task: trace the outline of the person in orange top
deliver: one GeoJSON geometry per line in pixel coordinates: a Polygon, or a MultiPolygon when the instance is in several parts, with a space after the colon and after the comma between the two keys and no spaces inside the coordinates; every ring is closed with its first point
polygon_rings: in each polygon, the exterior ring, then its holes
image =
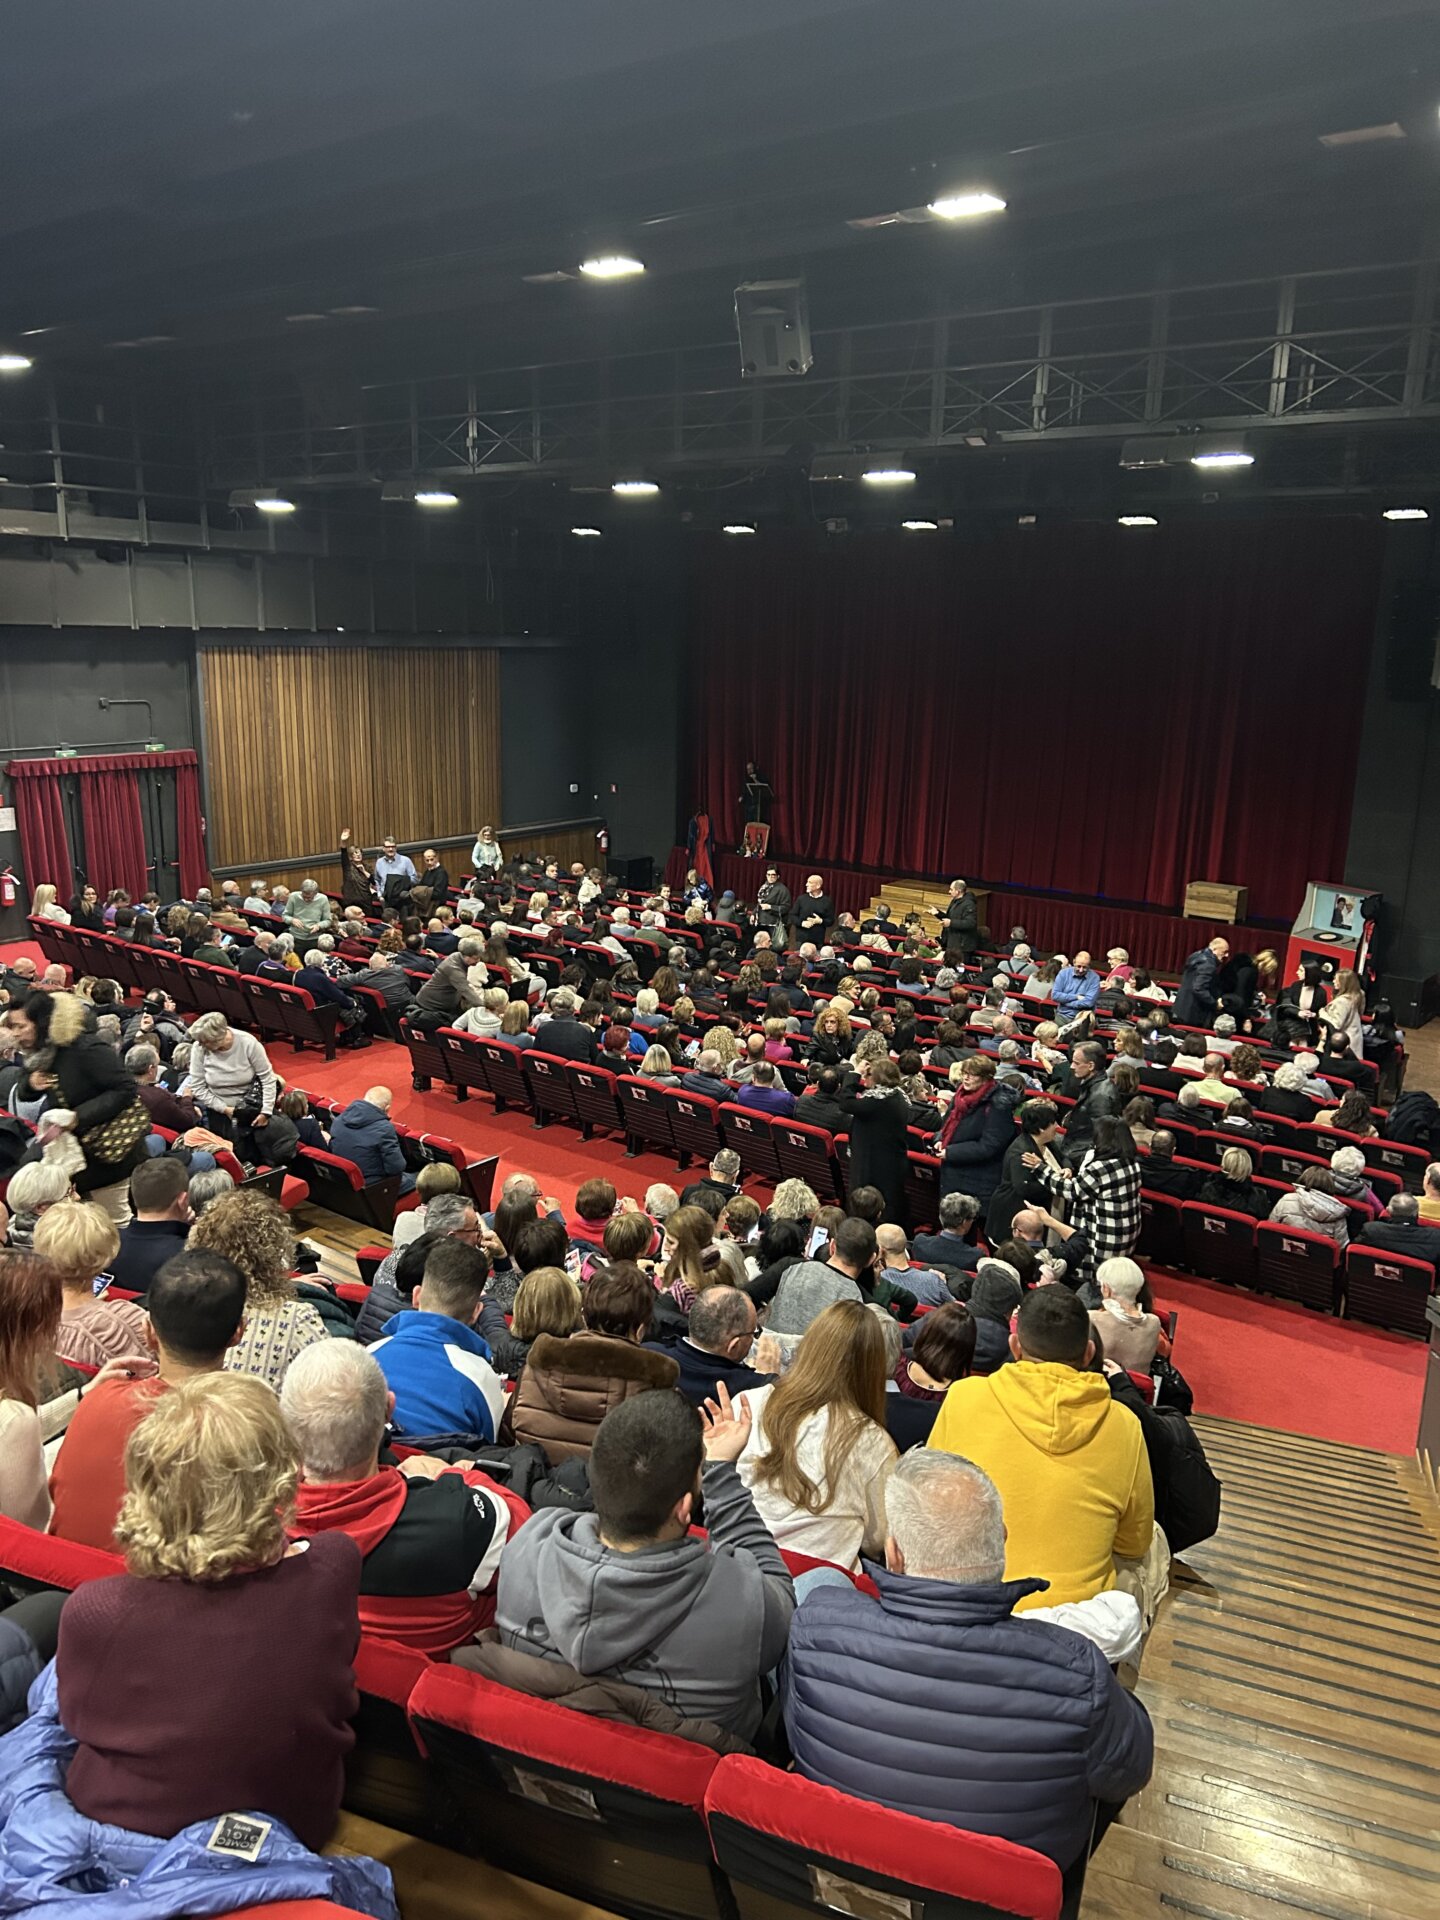
{"type": "Polygon", "coordinates": [[[106,1380],[84,1396],[69,1424],[50,1477],[53,1511],[49,1531],[65,1540],[115,1552],[114,1527],[125,1492],[124,1457],[129,1436],[163,1393],[193,1377],[222,1371],[225,1352],[239,1340],[245,1311],[246,1283],[239,1269],[228,1259],[205,1249],[176,1254],[160,1270],[150,1285],[148,1343],[159,1364],[152,1378],[106,1380]]]}

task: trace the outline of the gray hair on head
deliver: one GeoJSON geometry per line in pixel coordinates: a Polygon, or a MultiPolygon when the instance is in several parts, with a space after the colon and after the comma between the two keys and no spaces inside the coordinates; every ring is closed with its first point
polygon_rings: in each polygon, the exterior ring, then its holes
{"type": "Polygon", "coordinates": [[[885,1487],[889,1531],[901,1553],[907,1574],[971,1585],[997,1584],[1004,1576],[1005,1534],[1001,1497],[993,1482],[978,1466],[955,1454],[919,1447],[903,1455],[885,1487]]]}
{"type": "Polygon", "coordinates": [[[943,1196],[940,1203],[940,1223],[943,1228],[963,1229],[979,1216],[981,1203],[975,1198],[965,1193],[953,1192],[943,1196]]]}
{"type": "Polygon", "coordinates": [[[223,1168],[216,1167],[192,1175],[188,1183],[187,1195],[192,1212],[197,1219],[212,1202],[235,1190],[236,1184],[232,1175],[223,1168]]]}
{"type": "Polygon", "coordinates": [[[373,1354],[352,1340],[325,1340],[307,1348],[289,1364],[280,1391],[280,1409],[299,1453],[308,1478],[339,1482],[359,1477],[371,1469],[385,1429],[388,1397],[386,1378],[373,1354]]]}
{"type": "Polygon", "coordinates": [[[125,1054],[123,1064],[132,1075],[138,1079],[159,1063],[159,1053],[154,1047],[143,1044],[133,1045],[125,1054]]]}

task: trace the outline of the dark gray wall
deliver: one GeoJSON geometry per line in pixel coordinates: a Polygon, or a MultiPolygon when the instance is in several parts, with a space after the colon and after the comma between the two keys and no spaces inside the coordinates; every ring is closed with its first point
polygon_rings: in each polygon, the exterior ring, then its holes
{"type": "Polygon", "coordinates": [[[1386,558],[1369,673],[1345,875],[1345,882],[1382,891],[1385,897],[1376,954],[1382,980],[1400,1007],[1411,999],[1418,983],[1440,969],[1440,727],[1440,695],[1427,682],[1433,656],[1427,622],[1401,650],[1405,657],[1403,690],[1391,684],[1392,624],[1397,597],[1440,579],[1440,539],[1429,525],[1398,525],[1392,529],[1386,558]]]}
{"type": "Polygon", "coordinates": [[[574,817],[591,811],[589,716],[585,708],[593,701],[593,689],[581,683],[579,650],[572,647],[502,650],[500,660],[502,812],[505,825],[574,817]]]}

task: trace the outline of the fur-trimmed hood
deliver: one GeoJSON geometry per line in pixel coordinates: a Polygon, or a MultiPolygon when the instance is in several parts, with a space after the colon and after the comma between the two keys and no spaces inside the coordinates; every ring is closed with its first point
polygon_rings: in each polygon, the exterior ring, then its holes
{"type": "Polygon", "coordinates": [[[60,992],[51,995],[51,1008],[47,1038],[52,1047],[61,1048],[71,1045],[85,1032],[94,1030],[92,1008],[76,995],[69,992],[60,992]]]}
{"type": "Polygon", "coordinates": [[[563,1338],[541,1333],[532,1344],[528,1364],[537,1370],[584,1376],[598,1376],[619,1381],[639,1382],[644,1387],[668,1388],[674,1384],[677,1371],[673,1359],[614,1336],[582,1331],[563,1338]]]}

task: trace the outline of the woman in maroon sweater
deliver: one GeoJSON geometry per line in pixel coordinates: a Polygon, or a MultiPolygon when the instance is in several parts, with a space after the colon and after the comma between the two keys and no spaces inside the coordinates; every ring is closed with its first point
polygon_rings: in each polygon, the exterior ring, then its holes
{"type": "Polygon", "coordinates": [[[61,1721],[79,1743],[67,1776],[68,1797],[84,1816],[170,1839],[188,1825],[234,1811],[255,1811],[279,1819],[313,1850],[327,1844],[337,1819],[357,1697],[352,1667],[358,1643],[359,1549],[342,1533],[286,1545],[299,1465],[273,1390],[253,1377],[216,1373],[167,1392],[132,1434],[126,1450],[126,1497],[116,1529],[129,1571],[84,1585],[64,1605],[56,1663],[61,1721]]]}

